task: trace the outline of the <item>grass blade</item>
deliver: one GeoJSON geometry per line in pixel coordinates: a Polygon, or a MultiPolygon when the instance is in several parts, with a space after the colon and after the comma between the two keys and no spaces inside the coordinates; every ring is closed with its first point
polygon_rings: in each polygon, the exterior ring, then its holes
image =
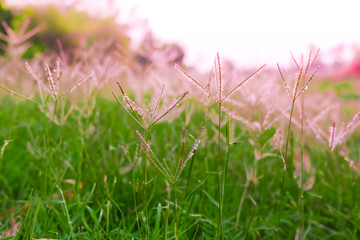
{"type": "Polygon", "coordinates": [[[62,189],[57,185],[56,187],[58,188],[61,195],[62,199],[63,202],[62,202],[64,209],[67,220],[68,225],[70,233],[69,234],[68,240],[69,239],[73,239],[73,228],[70,216],[68,210],[66,202],[62,189]]]}

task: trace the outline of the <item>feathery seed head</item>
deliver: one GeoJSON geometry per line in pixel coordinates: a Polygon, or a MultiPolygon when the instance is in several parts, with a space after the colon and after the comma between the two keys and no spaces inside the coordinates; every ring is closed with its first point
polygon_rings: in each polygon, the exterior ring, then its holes
{"type": "Polygon", "coordinates": [[[196,80],[184,70],[177,64],[175,64],[175,68],[182,73],[186,80],[188,81],[203,92],[207,97],[211,97],[212,99],[216,99],[210,92],[210,91],[203,86],[196,80]]]}
{"type": "Polygon", "coordinates": [[[147,129],[159,121],[172,111],[175,107],[179,105],[179,104],[188,93],[189,92],[186,92],[179,98],[171,104],[169,108],[165,111],[158,117],[158,114],[156,114],[156,110],[157,110],[160,104],[161,99],[162,97],[165,86],[164,84],[162,88],[159,97],[158,97],[154,108],[146,109],[145,110],[146,115],[145,113],[144,115],[143,112],[139,106],[133,101],[130,99],[124,91],[120,83],[117,81],[117,85],[118,85],[123,96],[123,101],[125,101],[127,105],[131,112],[131,114],[116,96],[114,92],[113,93],[113,94],[115,98],[124,110],[137,122],[145,129],[147,129]]]}
{"type": "MultiPolygon", "coordinates": [[[[201,84],[195,79],[189,75],[186,71],[182,69],[179,65],[175,64],[175,68],[181,72],[189,82],[190,82],[198,88],[203,92],[204,92],[206,96],[211,97],[211,99],[215,101],[220,103],[226,101],[226,99],[230,97],[238,88],[262,70],[266,65],[264,65],[254,72],[247,77],[237,85],[226,95],[223,94],[224,90],[223,87],[224,85],[222,77],[222,71],[219,54],[217,52],[217,57],[216,55],[214,66],[215,64],[215,73],[216,83],[217,93],[215,98],[213,94],[211,94],[209,89],[201,84]]],[[[211,73],[210,77],[213,74],[211,73]]]]}
{"type": "Polygon", "coordinates": [[[330,151],[333,151],[335,147],[334,143],[335,133],[335,124],[334,122],[330,128],[330,133],[328,142],[329,144],[330,151]]]}
{"type": "Polygon", "coordinates": [[[57,100],[67,93],[71,92],[76,88],[86,81],[88,79],[94,75],[94,72],[92,71],[87,74],[75,82],[71,84],[68,88],[61,93],[59,93],[59,84],[62,73],[60,67],[60,61],[59,58],[56,62],[56,69],[52,70],[46,62],[44,65],[44,69],[46,77],[47,83],[46,85],[43,80],[40,79],[39,75],[36,74],[28,62],[25,62],[25,66],[28,72],[30,73],[34,80],[38,83],[42,90],[53,96],[55,100],[57,100]],[[54,79],[53,72],[57,73],[54,79]]]}
{"type": "Polygon", "coordinates": [[[217,101],[221,101],[222,97],[223,89],[222,75],[222,71],[220,59],[219,53],[218,52],[214,62],[215,70],[216,81],[217,85],[217,101]]]}

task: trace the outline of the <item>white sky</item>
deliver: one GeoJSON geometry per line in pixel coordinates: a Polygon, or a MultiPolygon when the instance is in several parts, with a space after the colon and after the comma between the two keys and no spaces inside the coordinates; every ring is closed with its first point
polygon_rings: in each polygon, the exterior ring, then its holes
{"type": "Polygon", "coordinates": [[[136,5],[136,15],[148,19],[149,26],[156,34],[164,39],[181,43],[187,50],[189,62],[211,67],[216,52],[219,52],[222,57],[229,58],[236,61],[238,65],[248,65],[266,63],[271,65],[277,62],[287,62],[290,58],[290,50],[296,55],[308,52],[310,44],[320,48],[322,52],[327,52],[332,48],[340,44],[350,45],[356,43],[360,43],[360,1],[350,0],[337,1],[309,0],[294,1],[288,0],[224,0],[220,1],[204,0],[184,0],[180,1],[162,0],[139,0],[127,1],[117,0],[117,4],[127,9],[136,5]]]}
{"type": "MultiPolygon", "coordinates": [[[[148,26],[152,29],[156,36],[166,42],[177,42],[186,49],[187,56],[186,61],[190,64],[195,64],[201,68],[209,68],[212,64],[217,51],[222,57],[232,59],[239,65],[259,65],[263,63],[274,66],[276,62],[285,63],[290,59],[290,50],[297,56],[303,53],[307,54],[310,44],[320,48],[322,53],[327,53],[331,49],[340,44],[348,46],[347,50],[351,52],[351,45],[360,44],[360,0],[344,0],[340,1],[324,0],[220,0],[126,0],[110,0],[106,1],[86,0],[78,0],[90,8],[105,10],[99,6],[110,2],[119,7],[120,15],[120,21],[124,22],[138,18],[147,19],[148,26]],[[129,16],[131,12],[136,15],[129,16]]],[[[8,0],[5,2],[65,2],[58,0],[8,0]]],[[[66,2],[73,2],[77,0],[66,0],[66,2]]]]}

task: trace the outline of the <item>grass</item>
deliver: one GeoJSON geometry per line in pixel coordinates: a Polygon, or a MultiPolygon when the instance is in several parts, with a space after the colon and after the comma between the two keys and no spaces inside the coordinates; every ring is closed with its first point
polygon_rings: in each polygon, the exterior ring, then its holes
{"type": "MultiPolygon", "coordinates": [[[[225,168],[223,171],[222,164],[222,144],[221,137],[222,135],[221,126],[223,110],[222,105],[227,99],[245,83],[257,73],[261,71],[265,66],[264,65],[254,72],[247,77],[235,86],[230,92],[225,95],[224,90],[224,83],[220,57],[218,52],[214,62],[216,89],[217,90],[216,97],[210,91],[210,84],[212,72],[210,75],[209,83],[208,84],[209,88],[207,88],[199,83],[199,82],[192,77],[180,67],[177,65],[175,66],[185,77],[188,80],[195,86],[202,90],[206,96],[208,96],[212,101],[217,102],[218,108],[217,114],[218,118],[217,126],[218,130],[218,170],[217,168],[218,176],[218,199],[217,206],[219,210],[218,219],[218,229],[219,227],[218,235],[218,239],[224,239],[223,207],[224,187],[225,186],[221,184],[226,182],[226,176],[228,164],[228,153],[226,160],[225,168]]],[[[228,139],[230,133],[227,131],[227,139],[226,143],[227,147],[227,152],[229,152],[229,143],[228,139]]]]}
{"type": "MultiPolygon", "coordinates": [[[[292,123],[295,104],[296,101],[307,88],[310,82],[319,68],[318,66],[315,71],[307,81],[306,77],[309,67],[311,66],[311,62],[316,60],[317,52],[315,58],[312,61],[311,57],[311,51],[307,65],[305,69],[299,66],[293,55],[292,56],[293,60],[299,71],[297,79],[294,85],[293,92],[290,92],[290,89],[286,81],[280,68],[279,63],[277,66],[282,80],[289,95],[291,99],[291,106],[288,126],[287,131],[287,135],[285,143],[285,153],[284,155],[280,152],[284,165],[283,181],[281,201],[280,205],[278,221],[276,228],[276,240],[278,237],[278,230],[280,222],[281,215],[283,207],[284,195],[286,179],[286,173],[288,157],[288,152],[290,139],[291,127],[292,123]],[[305,80],[304,85],[301,90],[301,80],[305,80]]],[[[301,125],[300,140],[301,162],[301,178],[300,176],[301,186],[300,200],[301,202],[301,217],[302,219],[301,234],[302,240],[304,237],[304,205],[303,198],[304,198],[303,189],[303,143],[302,139],[303,135],[303,130],[304,122],[303,124],[304,108],[304,102],[302,97],[301,112],[301,125]]]]}
{"type": "MultiPolygon", "coordinates": [[[[0,144],[8,143],[1,156],[2,166],[0,174],[0,232],[9,233],[15,222],[21,222],[21,227],[7,239],[51,238],[56,239],[143,239],[147,230],[149,239],[175,239],[175,228],[179,239],[215,239],[219,236],[218,219],[219,210],[218,193],[218,140],[215,130],[218,124],[207,117],[201,106],[188,117],[192,102],[181,103],[189,105],[171,122],[163,121],[153,125],[149,139],[152,151],[157,154],[158,159],[166,159],[170,169],[177,171],[176,161],[184,153],[181,142],[184,127],[187,131],[185,153],[189,152],[203,124],[206,130],[201,138],[202,142],[193,157],[178,177],[174,188],[152,165],[147,165],[147,183],[143,182],[145,152],[138,147],[141,142],[136,134],[139,125],[113,101],[98,96],[93,114],[86,120],[78,111],[74,111],[62,126],[49,126],[50,160],[45,168],[43,161],[47,154],[44,146],[46,139],[46,119],[33,102],[20,102],[10,97],[3,97],[0,114],[0,144]],[[89,127],[85,145],[79,125],[89,127]],[[48,185],[47,194],[43,193],[44,184],[48,185]],[[47,171],[46,184],[43,176],[47,171]],[[126,146],[129,155],[122,149],[126,146]],[[143,192],[145,183],[148,190],[143,192]]],[[[227,180],[224,186],[223,211],[224,239],[274,239],[277,223],[276,200],[281,198],[283,164],[279,153],[270,143],[276,129],[261,132],[254,132],[235,122],[232,126],[231,133],[238,141],[229,143],[227,180]],[[262,156],[256,160],[254,140],[261,146],[262,156]]],[[[304,215],[301,214],[302,203],[298,200],[301,187],[297,184],[293,174],[287,174],[287,186],[284,191],[284,202],[278,234],[278,239],[293,239],[298,236],[304,220],[304,239],[357,239],[360,231],[360,180],[358,175],[335,149],[332,154],[327,171],[332,174],[325,174],[328,152],[320,146],[304,142],[304,148],[317,170],[314,185],[310,190],[304,190],[304,215]]],[[[294,158],[294,148],[300,144],[290,133],[288,160],[294,158]]],[[[353,156],[358,154],[355,135],[349,142],[353,156]]],[[[209,109],[216,111],[217,107],[215,103],[209,109]]],[[[221,130],[230,127],[226,123],[221,130]]]]}
{"type": "MultiPolygon", "coordinates": [[[[196,66],[183,69],[183,52],[175,46],[158,46],[152,37],[145,38],[137,50],[127,49],[130,38],[124,42],[100,40],[86,46],[64,51],[61,42],[57,41],[59,51],[50,48],[27,63],[19,55],[30,37],[39,32],[39,28],[26,32],[30,20],[26,20],[16,34],[6,23],[2,23],[6,34],[0,37],[5,41],[0,91],[0,239],[274,239],[358,239],[360,228],[360,170],[359,133],[360,118],[358,86],[352,79],[338,83],[320,80],[317,90],[304,93],[318,69],[313,68],[317,54],[313,59],[311,51],[306,67],[302,55],[299,62],[290,54],[298,72],[293,80],[293,69],[264,69],[265,65],[256,70],[239,69],[225,61],[223,70],[219,54],[215,58],[214,67],[206,84],[202,81],[206,76],[196,71],[196,66]],[[181,73],[188,82],[181,78],[181,73]]],[[[319,71],[320,77],[331,79],[331,73],[319,71]]]]}

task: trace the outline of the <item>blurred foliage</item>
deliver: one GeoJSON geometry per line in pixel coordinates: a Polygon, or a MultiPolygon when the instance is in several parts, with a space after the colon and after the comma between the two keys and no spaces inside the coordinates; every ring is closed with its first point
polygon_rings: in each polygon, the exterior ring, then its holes
{"type": "MultiPolygon", "coordinates": [[[[3,22],[3,21],[7,22],[9,26],[12,26],[12,21],[14,16],[13,15],[12,11],[8,9],[6,9],[2,1],[0,0],[0,21],[3,22]]],[[[1,33],[5,33],[5,31],[2,25],[1,24],[0,29],[1,33]]]]}
{"type": "MultiPolygon", "coordinates": [[[[130,39],[127,34],[128,26],[116,24],[115,17],[100,18],[92,17],[86,13],[78,11],[74,9],[60,9],[51,5],[41,8],[30,6],[23,9],[7,9],[1,0],[0,3],[0,21],[6,21],[13,31],[17,33],[25,19],[30,18],[30,24],[28,30],[40,26],[41,32],[37,34],[29,40],[32,45],[22,54],[22,58],[26,59],[30,59],[34,58],[35,54],[46,51],[51,52],[59,52],[59,41],[63,50],[73,58],[77,56],[77,50],[82,50],[87,48],[96,42],[103,39],[112,39],[113,43],[111,47],[115,50],[116,44],[120,44],[124,49],[128,49],[130,39]]],[[[0,29],[2,33],[7,34],[1,24],[0,29]]],[[[4,50],[0,49],[0,54],[5,55],[4,50]]],[[[3,40],[2,43],[7,44],[3,40]]]]}
{"type": "MultiPolygon", "coordinates": [[[[12,22],[14,17],[12,11],[8,9],[6,9],[4,5],[2,0],[0,0],[0,20],[1,24],[4,20],[11,28],[12,26],[12,22]]],[[[4,34],[6,33],[4,28],[2,24],[0,26],[0,32],[4,34]]],[[[4,51],[1,47],[0,50],[0,55],[4,55],[4,51]]],[[[6,44],[6,42],[0,39],[0,44],[6,44]]]]}
{"type": "Polygon", "coordinates": [[[44,44],[40,43],[33,43],[30,48],[29,48],[22,54],[22,58],[25,59],[33,59],[37,53],[41,53],[45,51],[46,47],[44,44]]]}
{"type": "MultiPolygon", "coordinates": [[[[49,6],[45,8],[37,8],[29,6],[22,11],[22,18],[31,18],[31,27],[41,26],[42,31],[33,38],[35,50],[40,48],[43,43],[47,49],[59,51],[59,47],[57,41],[60,41],[64,51],[68,51],[76,49],[84,49],[90,46],[97,41],[103,39],[114,39],[114,49],[117,43],[126,48],[128,47],[130,40],[126,33],[127,27],[116,23],[114,17],[102,18],[95,18],[90,16],[84,12],[80,12],[73,9],[64,11],[53,6],[49,6]]],[[[70,54],[74,54],[74,52],[70,52],[70,54]]]]}
{"type": "Polygon", "coordinates": [[[319,86],[318,87],[319,90],[324,91],[328,90],[329,88],[334,90],[339,97],[344,100],[359,100],[360,98],[360,94],[358,93],[356,93],[355,88],[353,82],[344,80],[340,82],[325,81],[321,82],[319,86]]]}

